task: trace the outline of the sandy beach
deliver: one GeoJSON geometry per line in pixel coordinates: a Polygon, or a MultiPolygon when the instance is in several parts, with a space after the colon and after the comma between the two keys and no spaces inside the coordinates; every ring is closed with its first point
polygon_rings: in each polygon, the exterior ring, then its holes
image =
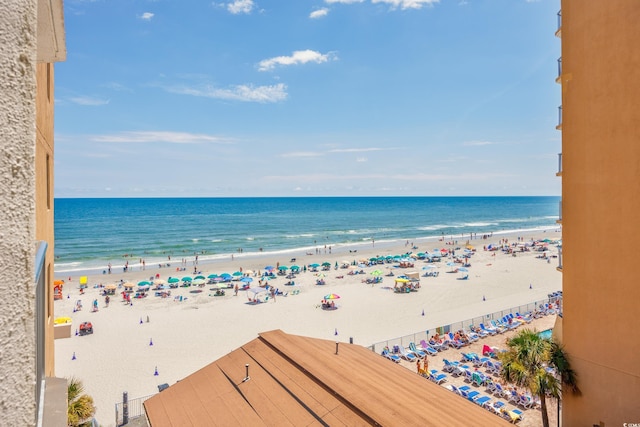
{"type": "MultiPolygon", "coordinates": [[[[186,271],[175,271],[182,263],[174,261],[171,267],[122,270],[88,277],[88,288],[81,296],[77,276],[55,277],[66,281],[62,299],[55,301],[55,317],[67,316],[72,318],[72,337],[55,341],[57,377],[78,377],[95,401],[97,408],[96,419],[104,426],[115,425],[114,404],[121,400],[125,390],[131,399],[157,393],[159,384],[172,384],[256,337],[258,332],[280,329],[288,333],[348,342],[351,337],[355,343],[364,346],[547,298],[547,294],[561,289],[561,275],[556,270],[557,258],[548,262],[538,258],[540,252],[518,252],[515,256],[483,250],[483,246],[500,244],[501,238],[513,243],[521,236],[526,243],[533,239],[561,239],[558,231],[538,231],[513,234],[496,234],[484,240],[479,237],[468,242],[477,250],[472,257],[467,280],[461,280],[462,273],[452,273],[446,259],[434,264],[439,277],[421,277],[420,291],[403,294],[393,293],[394,277],[384,277],[383,282],[374,285],[363,283],[376,268],[399,275],[413,270],[423,275],[425,262],[417,259],[413,268],[393,268],[391,264],[363,268],[365,274],[349,275],[349,269],[334,269],[333,265],[379,256],[432,251],[436,248],[461,248],[456,253],[461,255],[468,238],[456,237],[442,241],[425,239],[399,243],[378,242],[349,247],[320,248],[287,254],[235,255],[233,259],[196,265],[202,275],[253,271],[251,287],[257,287],[259,278],[253,275],[269,266],[331,262],[332,269],[324,273],[325,286],[316,285],[317,274],[309,271],[295,276],[296,288],[284,285],[289,279],[279,276],[268,283],[289,294],[261,304],[250,304],[248,291],[241,291],[235,296],[232,288],[223,296],[215,296],[212,285],[173,288],[169,298],[156,297],[152,290],[147,298],[132,299],[132,304],[125,303],[119,293],[112,297],[108,308],[96,285],[116,284],[121,281],[135,283],[159,275],[164,281],[171,277],[194,276],[194,257],[187,259],[186,271]],[[325,311],[318,307],[324,295],[338,294],[337,310],[325,311]],[[84,321],[90,321],[95,329],[93,335],[75,336],[75,330],[84,321]],[[99,310],[92,313],[92,303],[97,298],[99,310]],[[78,300],[82,302],[82,310],[73,312],[78,300]]],[[[551,253],[557,253],[556,247],[551,247],[551,253]]]]}

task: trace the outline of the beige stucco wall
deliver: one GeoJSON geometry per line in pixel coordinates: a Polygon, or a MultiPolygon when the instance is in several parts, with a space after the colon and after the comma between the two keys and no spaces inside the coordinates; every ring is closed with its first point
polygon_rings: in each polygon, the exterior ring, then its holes
{"type": "Polygon", "coordinates": [[[35,252],[35,175],[34,160],[35,156],[36,36],[37,8],[35,0],[11,0],[0,2],[0,136],[1,140],[0,173],[0,345],[2,351],[2,362],[0,366],[0,411],[3,425],[25,426],[32,425],[35,419],[35,328],[34,256],[35,252]]]}
{"type": "Polygon", "coordinates": [[[600,425],[621,426],[625,423],[640,423],[640,323],[638,316],[639,297],[637,244],[640,240],[640,104],[640,0],[562,0],[562,98],[563,112],[562,135],[563,170],[562,176],[563,230],[563,287],[564,295],[563,342],[578,375],[581,396],[565,395],[563,407],[563,425],[567,427],[600,425]]]}

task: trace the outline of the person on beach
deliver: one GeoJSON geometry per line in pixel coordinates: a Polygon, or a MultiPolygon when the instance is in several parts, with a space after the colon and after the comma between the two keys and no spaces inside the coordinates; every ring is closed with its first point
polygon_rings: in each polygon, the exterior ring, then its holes
{"type": "Polygon", "coordinates": [[[238,295],[239,287],[237,283],[236,282],[234,289],[234,296],[237,296],[238,295]]]}
{"type": "Polygon", "coordinates": [[[421,360],[418,358],[416,362],[416,366],[417,372],[420,376],[421,375],[423,371],[422,367],[421,360]]]}

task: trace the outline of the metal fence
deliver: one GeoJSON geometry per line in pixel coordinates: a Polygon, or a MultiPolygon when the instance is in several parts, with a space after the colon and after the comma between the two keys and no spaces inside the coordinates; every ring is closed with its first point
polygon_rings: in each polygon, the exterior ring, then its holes
{"type": "Polygon", "coordinates": [[[115,404],[115,414],[116,426],[120,427],[125,425],[137,418],[144,416],[145,413],[143,403],[148,399],[154,396],[155,394],[133,399],[128,399],[126,391],[123,395],[123,401],[115,404]]]}
{"type": "Polygon", "coordinates": [[[548,298],[543,300],[533,302],[523,305],[513,307],[492,313],[441,326],[433,326],[426,330],[376,343],[368,347],[375,352],[380,352],[386,347],[391,349],[396,345],[401,345],[407,347],[411,342],[418,343],[422,340],[428,341],[431,335],[437,333],[441,335],[460,330],[468,330],[468,327],[472,325],[477,326],[481,323],[487,323],[493,320],[497,320],[502,319],[506,315],[519,313],[523,315],[526,313],[531,313],[541,309],[550,303],[555,303],[563,298],[561,294],[550,294],[548,298]]]}

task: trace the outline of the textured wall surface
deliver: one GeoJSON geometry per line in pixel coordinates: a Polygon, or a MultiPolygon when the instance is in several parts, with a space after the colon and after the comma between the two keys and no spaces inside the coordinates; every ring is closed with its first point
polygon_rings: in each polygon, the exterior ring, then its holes
{"type": "Polygon", "coordinates": [[[35,112],[36,81],[35,77],[37,4],[36,0],[5,0],[0,3],[0,229],[0,354],[2,361],[0,365],[0,424],[10,426],[26,426],[35,424],[35,304],[34,261],[35,247],[34,200],[35,112]]]}

